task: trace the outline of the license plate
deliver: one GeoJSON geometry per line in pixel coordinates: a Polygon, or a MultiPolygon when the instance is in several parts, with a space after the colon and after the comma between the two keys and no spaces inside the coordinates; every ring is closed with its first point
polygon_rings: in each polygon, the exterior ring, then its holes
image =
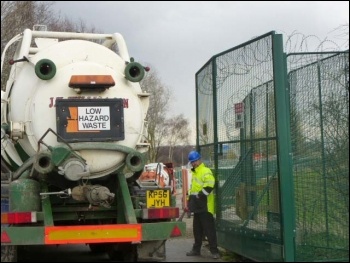
{"type": "Polygon", "coordinates": [[[147,190],[146,192],[147,198],[146,196],[147,204],[147,208],[153,208],[170,207],[170,190],[160,189],[162,190],[147,190]]]}

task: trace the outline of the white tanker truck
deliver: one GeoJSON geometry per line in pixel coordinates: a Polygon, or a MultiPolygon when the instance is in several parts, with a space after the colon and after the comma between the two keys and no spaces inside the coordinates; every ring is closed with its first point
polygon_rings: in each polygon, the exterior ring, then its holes
{"type": "MultiPolygon", "coordinates": [[[[140,176],[144,171],[149,144],[146,137],[146,116],[149,105],[149,93],[143,92],[139,84],[148,69],[130,58],[125,41],[121,34],[98,34],[38,31],[26,29],[7,43],[1,57],[1,78],[7,78],[6,85],[2,83],[1,102],[1,167],[2,173],[1,262],[16,262],[18,248],[31,245],[88,244],[92,250],[106,251],[112,260],[163,260],[165,256],[165,239],[185,234],[185,223],[174,220],[179,216],[179,210],[176,206],[171,177],[167,177],[167,185],[161,185],[154,181],[143,182],[140,176]],[[6,64],[8,60],[11,66],[7,72],[6,64]]],[[[164,170],[170,167],[156,165],[156,175],[170,174],[164,170]]]]}

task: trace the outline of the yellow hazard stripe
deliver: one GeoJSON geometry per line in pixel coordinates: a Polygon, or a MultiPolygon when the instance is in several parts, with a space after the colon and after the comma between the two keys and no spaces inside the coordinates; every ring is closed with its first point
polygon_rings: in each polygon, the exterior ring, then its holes
{"type": "Polygon", "coordinates": [[[110,242],[137,242],[141,241],[142,237],[142,230],[140,224],[121,224],[117,225],[99,225],[77,226],[61,226],[45,227],[45,244],[70,244],[87,243],[110,242]]]}

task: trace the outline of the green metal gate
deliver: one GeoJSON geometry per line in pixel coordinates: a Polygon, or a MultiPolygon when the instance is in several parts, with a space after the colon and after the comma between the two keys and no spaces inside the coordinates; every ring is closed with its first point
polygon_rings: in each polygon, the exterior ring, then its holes
{"type": "Polygon", "coordinates": [[[196,74],[197,136],[197,145],[204,161],[214,171],[217,181],[216,197],[217,206],[216,216],[219,245],[228,250],[258,261],[341,261],[349,261],[349,75],[349,61],[348,52],[299,53],[284,54],[282,35],[271,32],[212,57],[196,74]]]}

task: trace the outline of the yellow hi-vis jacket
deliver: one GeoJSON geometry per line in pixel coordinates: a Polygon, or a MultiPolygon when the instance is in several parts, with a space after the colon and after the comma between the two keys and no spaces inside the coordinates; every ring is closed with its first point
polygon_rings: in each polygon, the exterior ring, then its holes
{"type": "Polygon", "coordinates": [[[214,193],[215,179],[213,175],[211,170],[204,165],[202,162],[199,166],[192,170],[192,175],[191,188],[189,191],[189,206],[190,211],[195,213],[198,212],[203,212],[208,211],[214,215],[215,211],[215,203],[214,193]],[[214,189],[209,193],[203,188],[210,187],[214,189]]]}

